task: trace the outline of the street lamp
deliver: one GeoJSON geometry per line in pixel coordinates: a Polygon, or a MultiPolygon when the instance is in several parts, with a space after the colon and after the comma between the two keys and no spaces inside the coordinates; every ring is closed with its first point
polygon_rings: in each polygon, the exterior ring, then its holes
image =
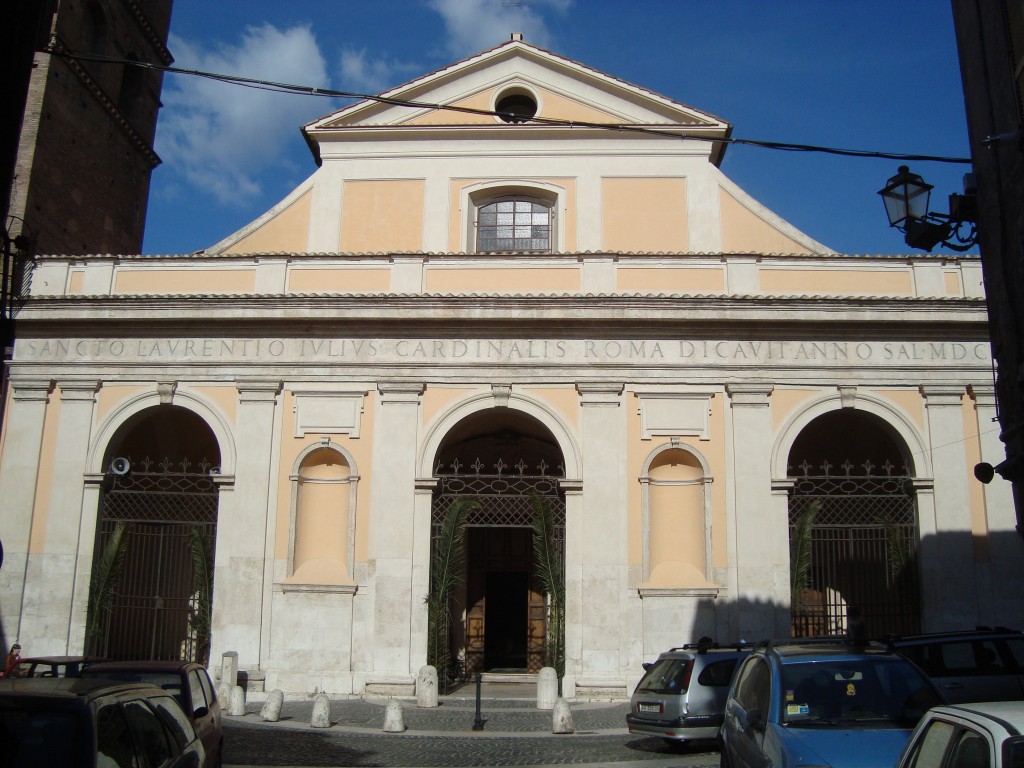
{"type": "Polygon", "coordinates": [[[973,181],[973,173],[964,176],[965,194],[950,194],[949,199],[950,214],[928,212],[930,195],[933,185],[927,184],[921,176],[910,172],[908,166],[900,166],[896,175],[889,179],[886,186],[877,193],[882,195],[890,225],[905,234],[905,243],[913,248],[930,251],[939,243],[956,251],[966,251],[977,242],[976,221],[976,191],[973,181]]]}

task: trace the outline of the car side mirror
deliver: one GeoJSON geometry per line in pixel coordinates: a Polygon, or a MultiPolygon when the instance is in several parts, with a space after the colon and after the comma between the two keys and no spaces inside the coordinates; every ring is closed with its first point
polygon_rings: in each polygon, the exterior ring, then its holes
{"type": "Polygon", "coordinates": [[[650,669],[653,664],[650,662],[644,662],[642,663],[642,667],[646,672],[650,669]]]}
{"type": "Polygon", "coordinates": [[[193,711],[193,718],[198,719],[205,717],[209,714],[209,709],[205,706],[200,706],[193,711]]]}

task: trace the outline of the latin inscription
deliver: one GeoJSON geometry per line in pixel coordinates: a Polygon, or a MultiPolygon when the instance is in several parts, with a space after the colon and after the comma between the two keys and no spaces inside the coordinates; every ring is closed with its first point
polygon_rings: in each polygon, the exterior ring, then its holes
{"type": "Polygon", "coordinates": [[[205,360],[230,362],[287,361],[303,362],[336,361],[367,364],[396,362],[451,363],[531,362],[556,364],[603,363],[750,364],[792,363],[825,365],[978,363],[990,361],[989,344],[982,342],[869,342],[677,340],[481,339],[245,339],[187,338],[179,339],[19,339],[16,344],[15,360],[122,360],[164,362],[205,360]]]}

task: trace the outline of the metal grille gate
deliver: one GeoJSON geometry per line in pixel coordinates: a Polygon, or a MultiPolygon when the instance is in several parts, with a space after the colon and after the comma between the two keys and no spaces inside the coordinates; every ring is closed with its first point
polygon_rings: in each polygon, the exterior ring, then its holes
{"type": "Polygon", "coordinates": [[[100,617],[98,637],[94,639],[89,652],[114,659],[178,659],[206,661],[208,637],[200,637],[197,630],[209,621],[209,603],[201,605],[199,585],[194,583],[192,544],[193,529],[204,539],[206,553],[212,553],[216,534],[218,497],[217,488],[208,467],[201,465],[191,473],[188,460],[173,467],[165,463],[154,468],[146,461],[142,470],[123,476],[112,476],[102,495],[96,556],[102,551],[118,523],[126,523],[124,565],[111,605],[100,617]]]}
{"type": "MultiPolygon", "coordinates": [[[[910,634],[920,631],[919,587],[916,560],[918,538],[915,496],[910,475],[892,473],[893,467],[887,463],[881,467],[885,474],[869,474],[874,467],[865,464],[866,475],[852,475],[849,461],[842,466],[844,474],[809,475],[807,465],[801,467],[805,474],[796,478],[789,502],[790,541],[792,545],[800,516],[817,507],[811,535],[807,586],[793,603],[793,636],[849,633],[851,620],[859,614],[868,635],[877,638],[887,633],[910,634]]],[[[828,473],[831,468],[827,463],[823,468],[828,473]]]]}
{"type": "MultiPolygon", "coordinates": [[[[466,528],[508,528],[533,530],[532,498],[535,493],[547,503],[552,512],[554,532],[557,548],[564,559],[565,527],[565,502],[559,490],[559,478],[550,475],[457,474],[441,475],[432,508],[432,545],[438,540],[442,523],[457,498],[470,498],[478,504],[467,516],[466,528]]],[[[531,642],[540,641],[539,653],[535,646],[529,657],[528,671],[535,672],[542,667],[543,641],[546,631],[546,607],[542,604],[530,604],[531,642]]],[[[483,665],[482,648],[478,651],[473,648],[473,631],[468,627],[473,617],[467,616],[467,648],[452,648],[453,658],[459,658],[463,676],[481,669],[483,665]]],[[[445,681],[450,685],[459,681],[445,681]]]]}

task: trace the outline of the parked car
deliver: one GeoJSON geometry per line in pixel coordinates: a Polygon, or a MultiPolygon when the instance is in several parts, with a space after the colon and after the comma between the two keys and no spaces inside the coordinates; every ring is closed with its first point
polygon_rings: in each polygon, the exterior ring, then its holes
{"type": "Polygon", "coordinates": [[[47,656],[45,657],[32,657],[20,659],[12,668],[8,676],[13,678],[18,677],[78,677],[85,668],[92,664],[106,660],[102,657],[78,656],[47,656]]]}
{"type": "Polygon", "coordinates": [[[773,642],[760,645],[742,662],[730,687],[720,737],[722,768],[762,768],[766,766],[831,766],[838,768],[893,766],[918,719],[931,707],[943,701],[937,688],[916,666],[898,654],[879,645],[853,644],[834,639],[773,642]]]}
{"type": "Polygon", "coordinates": [[[892,646],[919,666],[939,686],[948,702],[955,703],[986,701],[1008,701],[1024,699],[1024,633],[1006,629],[983,629],[971,631],[928,634],[895,638],[889,642],[892,646]]]}
{"type": "Polygon", "coordinates": [[[220,766],[222,759],[223,729],[221,707],[213,685],[205,668],[197,663],[178,661],[117,661],[94,664],[82,673],[85,678],[127,682],[139,682],[153,685],[172,695],[178,702],[204,744],[206,755],[206,767],[220,766]]]}
{"type": "Polygon", "coordinates": [[[110,766],[159,766],[163,768],[199,768],[205,760],[204,749],[190,723],[173,697],[152,686],[75,678],[8,678],[0,682],[0,764],[7,766],[60,766],[64,768],[106,768],[110,766]]]}
{"type": "Polygon", "coordinates": [[[1024,701],[999,701],[934,707],[920,720],[901,756],[896,768],[1022,768],[1024,764],[1024,701]]]}
{"type": "Polygon", "coordinates": [[[738,645],[723,647],[707,642],[673,648],[661,654],[656,661],[646,666],[646,672],[634,691],[626,721],[630,733],[662,737],[671,742],[685,742],[716,738],[721,725],[729,685],[737,663],[750,653],[750,646],[738,645]]]}

